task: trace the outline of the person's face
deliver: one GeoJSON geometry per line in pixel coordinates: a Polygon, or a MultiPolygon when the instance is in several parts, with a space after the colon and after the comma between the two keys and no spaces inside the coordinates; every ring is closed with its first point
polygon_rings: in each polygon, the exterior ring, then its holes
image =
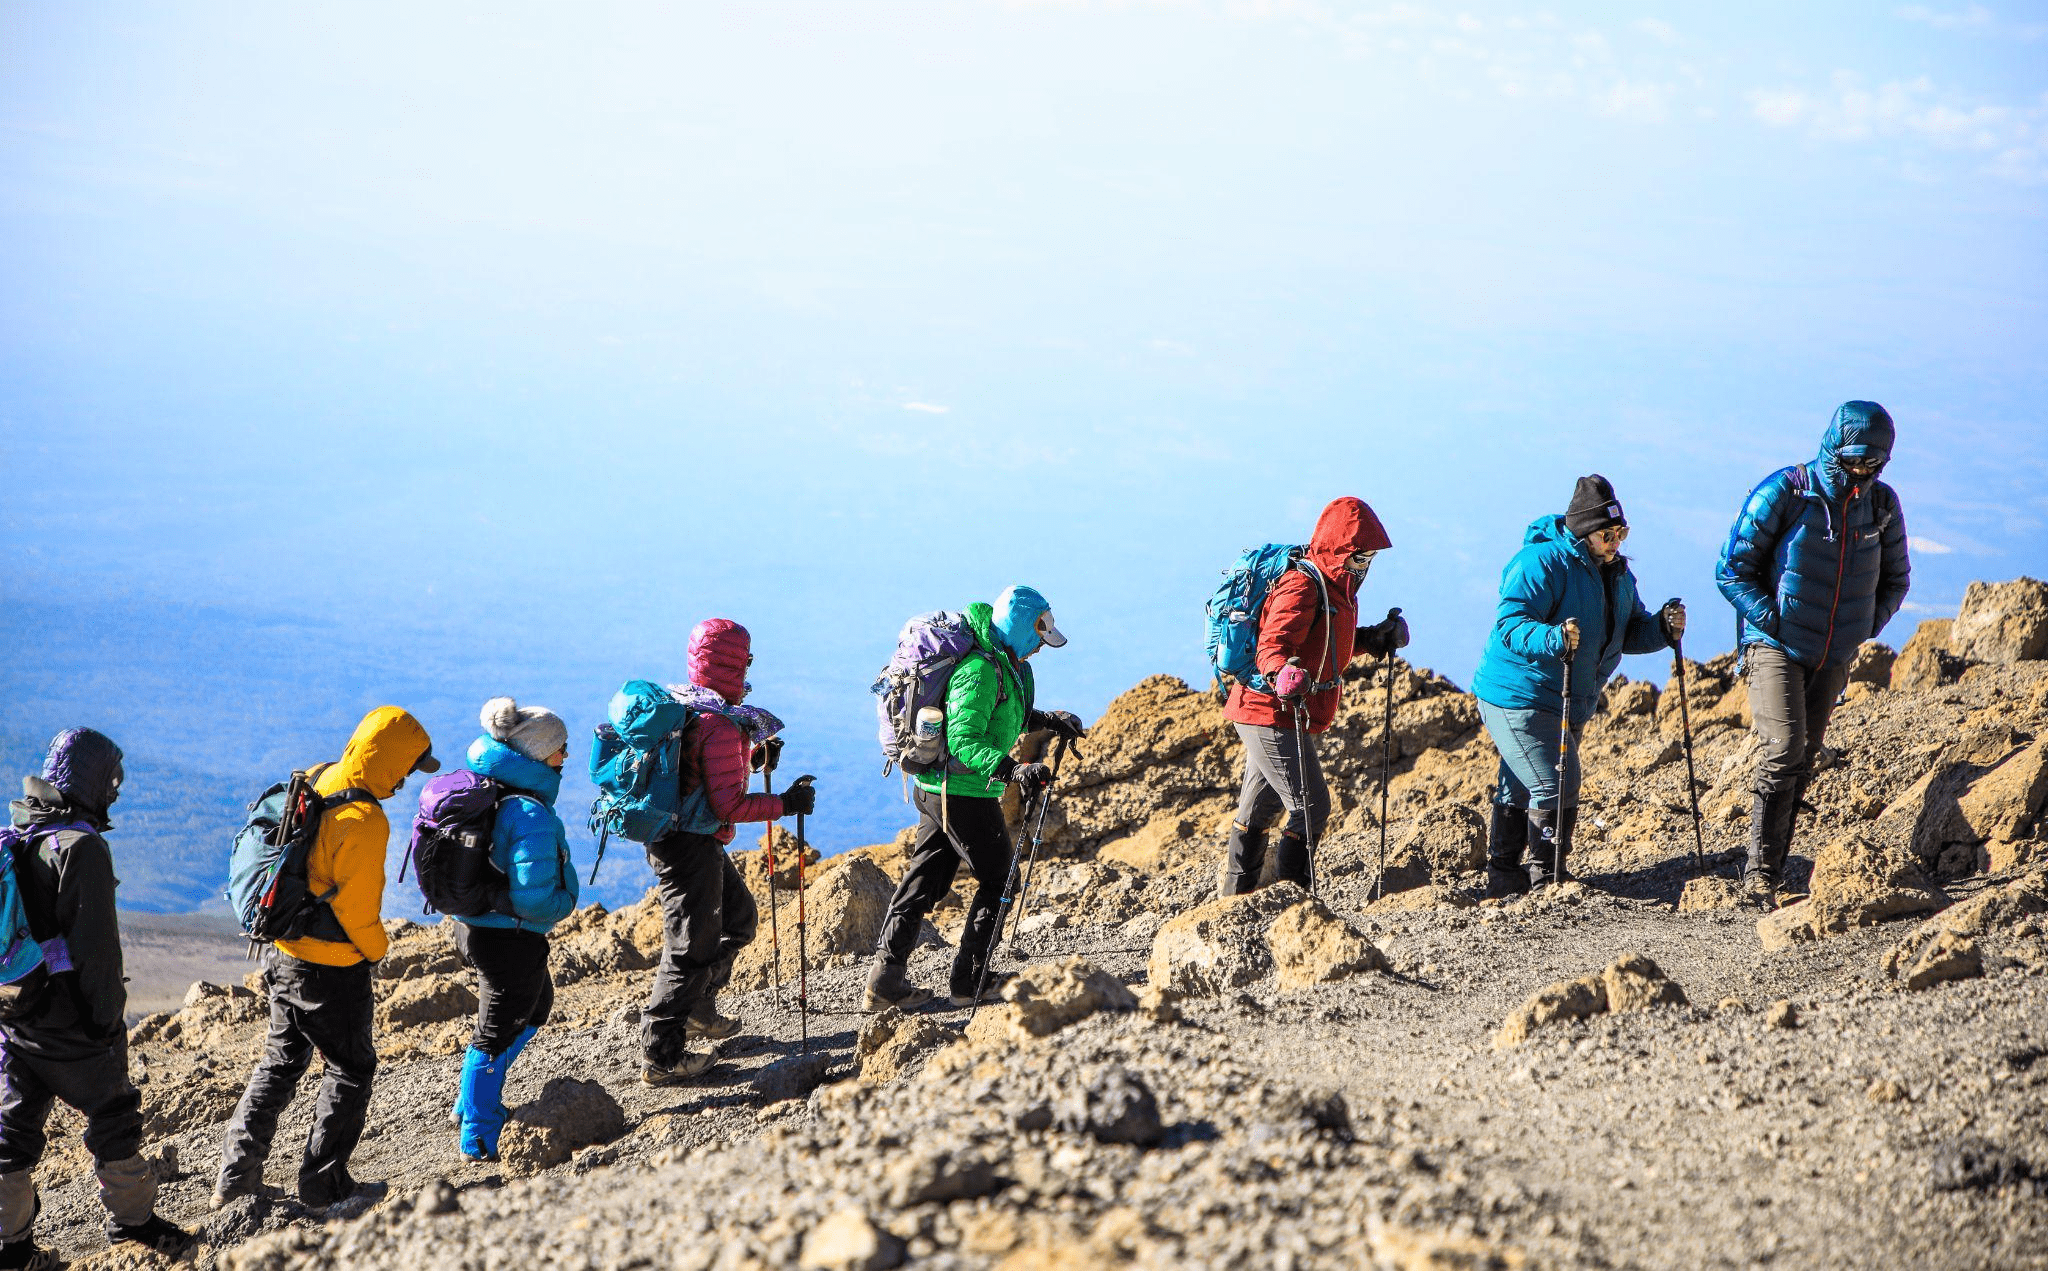
{"type": "Polygon", "coordinates": [[[1840,465],[1845,473],[1858,484],[1866,483],[1873,478],[1878,468],[1878,463],[1866,457],[1842,458],[1840,465]]]}
{"type": "Polygon", "coordinates": [[[1345,567],[1348,572],[1359,577],[1366,575],[1377,553],[1377,549],[1354,552],[1346,559],[1345,567]]]}
{"type": "Polygon", "coordinates": [[[1590,532],[1585,540],[1594,559],[1601,564],[1610,563],[1618,557],[1621,546],[1628,536],[1628,526],[1620,525],[1590,532]]]}
{"type": "Polygon", "coordinates": [[[557,771],[561,771],[565,764],[568,751],[566,744],[544,760],[547,765],[557,771]]]}

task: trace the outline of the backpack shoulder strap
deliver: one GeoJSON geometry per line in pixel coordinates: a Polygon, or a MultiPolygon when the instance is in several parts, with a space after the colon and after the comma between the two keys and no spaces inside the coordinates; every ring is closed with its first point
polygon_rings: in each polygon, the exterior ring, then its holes
{"type": "Polygon", "coordinates": [[[376,803],[380,801],[369,791],[358,787],[348,787],[331,795],[319,796],[323,813],[347,804],[360,803],[376,803]]]}

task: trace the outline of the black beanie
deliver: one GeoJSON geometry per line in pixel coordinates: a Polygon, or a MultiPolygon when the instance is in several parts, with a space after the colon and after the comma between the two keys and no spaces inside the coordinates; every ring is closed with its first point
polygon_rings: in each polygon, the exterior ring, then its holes
{"type": "Polygon", "coordinates": [[[1565,518],[1567,528],[1576,536],[1582,538],[1595,531],[1627,523],[1621,507],[1608,480],[1598,473],[1578,478],[1565,518]]]}

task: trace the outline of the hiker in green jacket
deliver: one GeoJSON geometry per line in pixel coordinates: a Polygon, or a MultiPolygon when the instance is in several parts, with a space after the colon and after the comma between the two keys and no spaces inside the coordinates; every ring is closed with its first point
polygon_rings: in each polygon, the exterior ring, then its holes
{"type": "Polygon", "coordinates": [[[1001,594],[994,605],[975,603],[964,612],[977,646],[954,667],[944,696],[945,740],[951,762],[916,777],[915,803],[920,817],[907,868],[884,919],[864,1004],[867,1011],[918,1006],[932,996],[909,981],[905,968],[923,919],[950,887],[962,860],[972,869],[977,883],[950,976],[949,993],[955,1007],[971,1004],[995,937],[999,903],[1011,863],[1012,849],[1000,802],[1005,785],[1014,782],[1027,802],[1049,786],[1053,776],[1045,763],[1018,763],[1009,753],[1024,731],[1049,730],[1070,739],[1082,736],[1081,721],[1071,713],[1036,711],[1034,680],[1027,660],[1042,647],[1062,647],[1067,640],[1055,627],[1048,603],[1035,589],[1015,585],[1001,594]]]}

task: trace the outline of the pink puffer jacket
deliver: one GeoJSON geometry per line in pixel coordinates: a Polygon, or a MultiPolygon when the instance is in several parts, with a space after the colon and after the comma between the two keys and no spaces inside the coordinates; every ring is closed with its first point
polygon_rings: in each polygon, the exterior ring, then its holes
{"type": "MultiPolygon", "coordinates": [[[[715,837],[727,844],[736,836],[732,822],[769,822],[784,814],[780,796],[748,793],[750,740],[737,724],[719,715],[704,714],[690,733],[691,743],[686,762],[704,786],[711,811],[726,824],[715,837]]],[[[729,703],[737,703],[746,693],[745,675],[750,655],[750,636],[745,628],[729,620],[715,617],[699,624],[692,632],[687,651],[690,682],[715,692],[729,703]]]]}

